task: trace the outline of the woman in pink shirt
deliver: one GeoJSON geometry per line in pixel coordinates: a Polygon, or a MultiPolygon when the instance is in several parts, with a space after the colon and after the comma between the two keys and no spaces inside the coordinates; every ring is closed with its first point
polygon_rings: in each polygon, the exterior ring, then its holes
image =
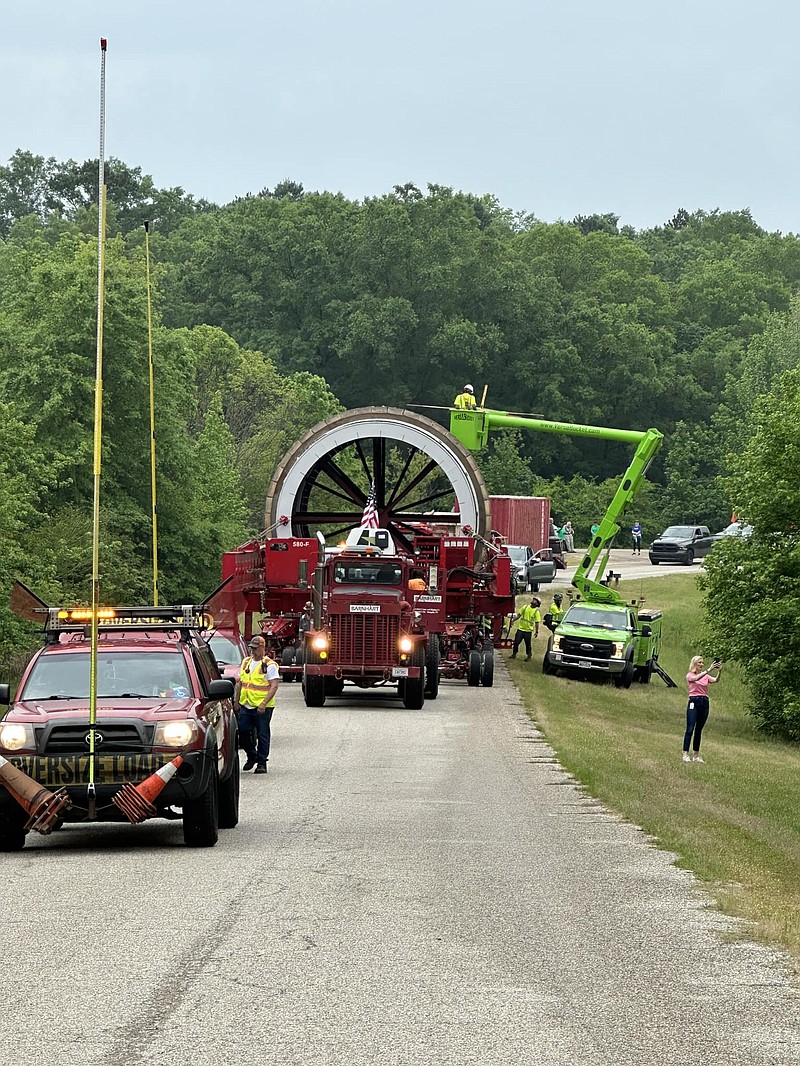
{"type": "Polygon", "coordinates": [[[716,659],[708,670],[704,667],[703,656],[696,656],[691,659],[689,671],[686,677],[688,685],[687,725],[683,745],[683,762],[705,762],[699,753],[702,731],[708,719],[709,709],[708,687],[710,683],[715,683],[720,679],[721,665],[716,659]],[[690,754],[690,745],[693,739],[693,756],[690,754]],[[716,670],[716,676],[712,676],[711,670],[716,670]]]}

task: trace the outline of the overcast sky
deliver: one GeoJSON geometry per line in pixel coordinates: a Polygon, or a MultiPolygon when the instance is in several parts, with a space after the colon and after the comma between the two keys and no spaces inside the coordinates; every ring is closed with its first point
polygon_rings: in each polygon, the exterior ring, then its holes
{"type": "Polygon", "coordinates": [[[679,209],[749,209],[765,229],[800,232],[798,139],[800,5],[797,0],[412,0],[391,4],[383,0],[128,0],[0,0],[0,163],[19,147],[62,160],[98,156],[100,37],[107,36],[107,152],[151,174],[158,186],[178,186],[220,204],[291,177],[309,190],[340,191],[351,198],[380,195],[405,182],[437,183],[478,194],[491,193],[505,206],[548,221],[611,211],[636,228],[661,224],[679,209]]]}

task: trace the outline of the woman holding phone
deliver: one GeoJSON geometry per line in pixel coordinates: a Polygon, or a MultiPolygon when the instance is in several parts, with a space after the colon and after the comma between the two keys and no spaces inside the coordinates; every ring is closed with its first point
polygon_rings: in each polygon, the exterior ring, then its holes
{"type": "Polygon", "coordinates": [[[683,761],[705,763],[700,754],[701,735],[709,714],[708,685],[719,681],[721,670],[721,663],[715,659],[707,670],[702,656],[696,656],[692,658],[686,679],[688,684],[687,722],[683,745],[683,761]],[[712,671],[717,671],[714,677],[712,671]],[[693,754],[689,753],[691,746],[693,754]]]}

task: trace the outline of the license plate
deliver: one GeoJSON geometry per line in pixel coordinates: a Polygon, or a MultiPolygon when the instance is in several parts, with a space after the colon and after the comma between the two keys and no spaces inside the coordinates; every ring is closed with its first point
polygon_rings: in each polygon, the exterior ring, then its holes
{"type": "Polygon", "coordinates": [[[578,664],[579,668],[591,668],[591,663],[587,660],[579,660],[578,664]]]}
{"type": "MultiPolygon", "coordinates": [[[[89,784],[89,755],[71,755],[67,756],[12,756],[9,761],[42,785],[49,787],[89,784]]],[[[96,757],[95,784],[122,784],[126,782],[141,782],[169,761],[169,756],[160,754],[133,754],[104,754],[96,757]]]]}
{"type": "Polygon", "coordinates": [[[408,668],[404,667],[396,667],[392,669],[392,677],[400,678],[409,676],[409,672],[408,668]]]}

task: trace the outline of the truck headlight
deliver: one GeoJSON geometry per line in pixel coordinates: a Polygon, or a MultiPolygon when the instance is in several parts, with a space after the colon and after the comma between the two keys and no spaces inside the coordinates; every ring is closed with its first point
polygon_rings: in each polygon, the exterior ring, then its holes
{"type": "Polygon", "coordinates": [[[32,726],[27,724],[17,723],[8,723],[0,725],[0,747],[10,751],[16,751],[26,748],[35,748],[35,744],[32,726]]]}
{"type": "Polygon", "coordinates": [[[157,722],[154,740],[154,746],[180,748],[188,746],[196,736],[196,727],[194,722],[186,720],[176,720],[172,721],[157,722]]]}
{"type": "Polygon", "coordinates": [[[551,650],[556,651],[561,651],[561,636],[554,636],[551,650]]]}
{"type": "Polygon", "coordinates": [[[399,638],[398,645],[400,652],[408,654],[413,650],[414,642],[412,638],[404,635],[399,638]]]}
{"type": "Polygon", "coordinates": [[[323,633],[318,633],[312,639],[312,649],[319,651],[326,651],[328,647],[328,641],[327,636],[323,633]]]}
{"type": "Polygon", "coordinates": [[[613,645],[613,658],[623,658],[625,654],[625,644],[621,642],[615,642],[613,645]]]}

